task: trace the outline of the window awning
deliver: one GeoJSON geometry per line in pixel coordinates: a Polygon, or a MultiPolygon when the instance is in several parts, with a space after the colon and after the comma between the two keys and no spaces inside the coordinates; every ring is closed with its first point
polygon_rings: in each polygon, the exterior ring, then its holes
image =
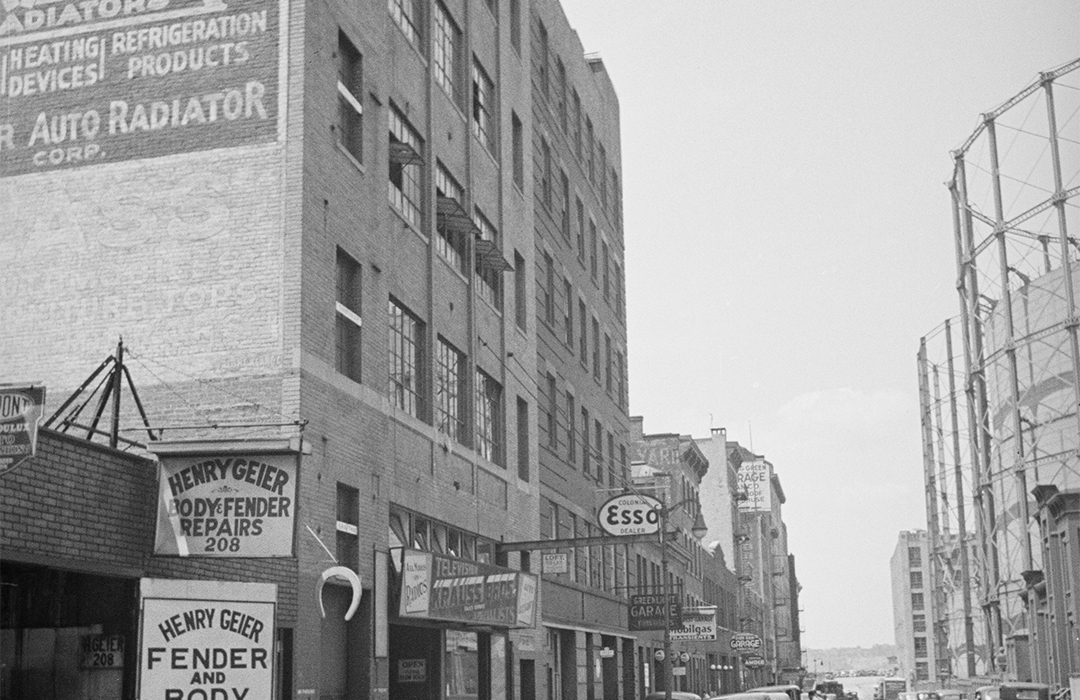
{"type": "Polygon", "coordinates": [[[479,229],[462,205],[456,200],[450,197],[437,195],[436,200],[437,226],[445,232],[460,236],[472,235],[478,237],[479,229]]]}
{"type": "Polygon", "coordinates": [[[409,144],[399,141],[391,139],[389,143],[389,158],[390,162],[398,165],[423,164],[424,162],[423,157],[409,144]]]}
{"type": "Polygon", "coordinates": [[[487,240],[478,238],[475,242],[475,247],[477,263],[483,268],[491,270],[499,273],[513,270],[514,268],[507,262],[498,246],[494,242],[487,240]]]}

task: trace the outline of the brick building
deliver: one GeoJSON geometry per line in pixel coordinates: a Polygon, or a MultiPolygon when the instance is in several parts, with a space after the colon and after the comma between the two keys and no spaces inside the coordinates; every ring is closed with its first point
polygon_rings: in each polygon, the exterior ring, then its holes
{"type": "MultiPolygon", "coordinates": [[[[529,553],[500,551],[498,543],[537,540],[573,513],[574,535],[595,532],[594,506],[629,477],[619,107],[602,62],[585,53],[557,2],[509,0],[217,3],[182,0],[102,9],[38,24],[31,7],[3,8],[0,55],[9,69],[0,120],[0,238],[14,270],[0,289],[0,381],[43,380],[53,398],[67,396],[121,335],[151,421],[181,453],[246,438],[297,444],[295,538],[290,555],[236,560],[124,542],[144,563],[124,569],[134,599],[144,578],[274,582],[277,632],[287,642],[277,670],[279,697],[408,697],[473,694],[485,697],[586,697],[589,692],[634,694],[638,652],[625,628],[626,561],[611,548],[581,556],[584,576],[569,584],[548,576],[539,590],[529,553]],[[410,583],[452,588],[465,575],[511,579],[520,611],[446,609],[405,595],[410,583]],[[322,579],[334,563],[354,570],[364,590],[358,613],[346,622],[347,589],[322,579]],[[28,87],[45,63],[79,77],[40,91],[28,87]],[[602,647],[619,644],[620,654],[599,679],[587,672],[602,647]],[[528,616],[536,595],[545,601],[542,621],[528,616]]],[[[143,511],[165,497],[138,483],[129,489],[143,511]]]]}

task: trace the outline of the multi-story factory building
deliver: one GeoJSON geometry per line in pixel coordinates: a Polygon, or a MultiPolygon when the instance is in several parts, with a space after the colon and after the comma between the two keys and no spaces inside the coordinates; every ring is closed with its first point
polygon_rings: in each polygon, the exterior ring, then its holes
{"type": "MultiPolygon", "coordinates": [[[[587,57],[557,2],[510,0],[356,2],[175,1],[38,9],[24,4],[0,10],[0,57],[6,70],[0,97],[0,245],[12,255],[0,296],[0,381],[43,380],[55,405],[79,385],[120,337],[153,426],[171,440],[160,461],[202,459],[163,474],[154,551],[122,573],[147,606],[172,588],[154,581],[179,577],[230,583],[252,582],[251,567],[200,566],[201,557],[272,556],[278,603],[272,617],[283,642],[275,659],[278,697],[585,697],[636,692],[637,653],[624,628],[627,561],[611,547],[578,558],[575,581],[539,580],[533,556],[498,544],[533,540],[574,523],[573,535],[595,533],[595,505],[629,479],[619,115],[614,90],[599,58],[587,57]],[[186,525],[163,537],[188,489],[208,488],[202,464],[236,458],[239,437],[291,445],[288,457],[264,458],[296,486],[291,547],[247,549],[250,527],[210,554],[206,531],[186,525]],[[343,577],[326,574],[335,565],[351,569],[364,591],[354,615],[343,577]],[[600,680],[588,671],[604,646],[619,652],[600,680]],[[467,604],[475,579],[502,593],[467,604]]],[[[64,568],[39,558],[25,565],[64,568]]]]}
{"type": "Polygon", "coordinates": [[[901,532],[890,562],[895,640],[898,649],[900,665],[907,679],[912,682],[914,688],[932,687],[938,678],[936,642],[932,626],[934,617],[933,604],[934,600],[932,583],[930,577],[930,550],[926,532],[922,530],[901,532]]]}

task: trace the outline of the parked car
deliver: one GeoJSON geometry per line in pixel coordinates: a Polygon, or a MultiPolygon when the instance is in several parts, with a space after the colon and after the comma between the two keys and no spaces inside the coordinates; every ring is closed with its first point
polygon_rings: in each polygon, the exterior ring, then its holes
{"type": "Polygon", "coordinates": [[[791,700],[802,700],[802,691],[800,687],[796,685],[774,685],[752,688],[743,692],[748,693],[783,693],[791,700]]]}
{"type": "Polygon", "coordinates": [[[785,693],[781,692],[763,692],[759,690],[751,690],[743,692],[723,695],[711,696],[705,700],[790,700],[789,696],[785,693]]]}
{"type": "Polygon", "coordinates": [[[974,700],[1049,700],[1050,693],[1049,686],[1045,684],[1012,682],[998,685],[980,687],[975,691],[974,700]]]}
{"type": "MultiPolygon", "coordinates": [[[[701,696],[695,693],[682,691],[671,691],[671,700],[702,700],[701,696]]],[[[651,692],[645,696],[645,700],[666,700],[666,693],[663,691],[651,692]]]]}

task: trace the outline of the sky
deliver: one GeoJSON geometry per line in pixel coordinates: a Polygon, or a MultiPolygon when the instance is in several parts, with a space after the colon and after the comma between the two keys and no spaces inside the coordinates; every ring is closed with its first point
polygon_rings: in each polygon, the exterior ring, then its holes
{"type": "Polygon", "coordinates": [[[788,500],[782,509],[800,583],[804,649],[894,643],[889,561],[901,530],[925,529],[916,355],[920,339],[959,312],[949,195],[951,156],[989,111],[1038,79],[1038,74],[1080,57],[1080,0],[676,0],[672,2],[561,0],[586,52],[599,52],[616,88],[621,112],[631,414],[644,416],[645,433],[677,432],[703,438],[713,426],[772,461],[788,500]]]}

